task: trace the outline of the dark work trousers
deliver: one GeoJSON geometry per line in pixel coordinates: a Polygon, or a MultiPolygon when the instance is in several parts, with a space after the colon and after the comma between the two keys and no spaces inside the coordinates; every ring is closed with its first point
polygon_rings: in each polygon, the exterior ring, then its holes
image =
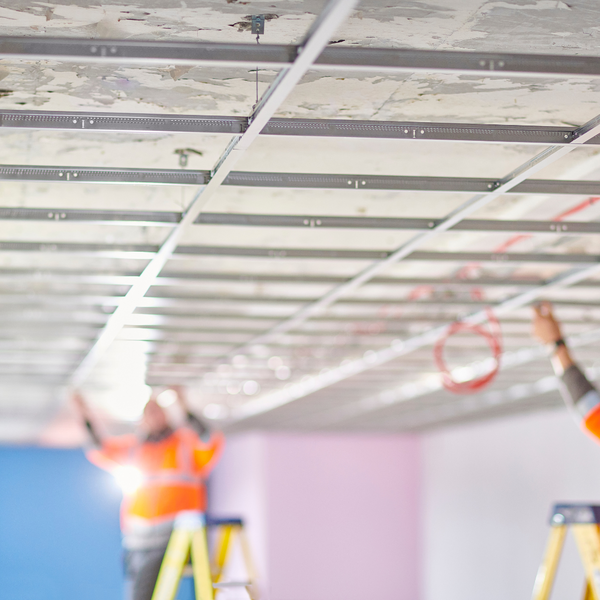
{"type": "Polygon", "coordinates": [[[126,551],[125,559],[126,575],[126,600],[151,600],[163,558],[166,550],[166,546],[160,548],[144,550],[130,550],[126,551]]]}

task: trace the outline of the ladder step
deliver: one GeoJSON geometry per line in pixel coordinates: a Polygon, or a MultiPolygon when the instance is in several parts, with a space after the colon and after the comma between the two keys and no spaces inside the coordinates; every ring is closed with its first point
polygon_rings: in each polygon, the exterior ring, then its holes
{"type": "Polygon", "coordinates": [[[213,583],[213,588],[218,588],[241,587],[245,587],[252,584],[248,581],[232,581],[230,582],[223,582],[213,583]]]}

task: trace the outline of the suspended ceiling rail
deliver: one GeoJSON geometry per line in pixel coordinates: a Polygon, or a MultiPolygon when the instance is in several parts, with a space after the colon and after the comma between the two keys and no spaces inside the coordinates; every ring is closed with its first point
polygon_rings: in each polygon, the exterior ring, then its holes
{"type": "MultiPolygon", "coordinates": [[[[218,294],[195,295],[187,293],[176,295],[149,293],[140,302],[143,307],[165,307],[169,308],[188,307],[192,310],[197,309],[204,303],[220,303],[225,306],[240,304],[247,305],[273,304],[280,307],[289,304],[302,305],[311,299],[302,297],[242,295],[224,297],[218,294]]],[[[13,293],[4,292],[0,298],[0,305],[24,305],[41,303],[73,305],[110,307],[119,305],[123,297],[97,294],[73,294],[44,291],[33,294],[13,293]]],[[[339,300],[339,304],[361,307],[380,306],[384,304],[390,307],[396,306],[417,308],[426,307],[439,307],[441,303],[446,307],[457,307],[461,308],[487,306],[490,302],[458,298],[448,298],[441,302],[437,300],[410,300],[354,298],[345,298],[339,300]]],[[[595,299],[581,300],[559,299],[555,304],[572,307],[594,308],[599,305],[595,299]]]]}
{"type": "MultiPolygon", "coordinates": [[[[409,218],[401,217],[349,217],[310,215],[272,215],[225,213],[200,213],[196,224],[263,227],[325,228],[330,229],[425,230],[432,228],[441,223],[442,219],[409,218]]],[[[182,213],[162,211],[106,210],[98,209],[65,209],[57,208],[45,209],[10,207],[0,207],[0,220],[83,222],[140,225],[156,225],[173,226],[181,221],[182,213]]],[[[568,222],[521,220],[463,220],[451,229],[455,231],[479,231],[533,233],[566,233],[575,235],[600,234],[600,222],[568,222]]]]}
{"type": "MultiPolygon", "coordinates": [[[[161,327],[169,328],[171,324],[185,323],[186,327],[212,321],[215,327],[219,326],[221,331],[238,328],[250,330],[257,329],[276,321],[278,317],[273,315],[258,315],[238,314],[227,312],[203,312],[201,316],[195,313],[171,312],[163,307],[147,308],[142,307],[131,317],[126,326],[161,327]]],[[[19,307],[1,308],[0,313],[4,319],[10,319],[12,323],[23,323],[35,325],[38,321],[50,322],[56,327],[65,324],[103,325],[109,317],[109,313],[91,308],[83,307],[66,315],[58,310],[42,309],[35,307],[24,306],[21,310],[19,307]]],[[[337,315],[328,315],[313,319],[317,326],[327,332],[345,332],[352,335],[362,335],[369,338],[381,331],[388,333],[406,330],[406,324],[390,317],[366,316],[357,317],[352,315],[341,316],[337,315]]],[[[411,313],[409,326],[414,325],[422,326],[434,323],[446,324],[449,317],[427,313],[411,313]]],[[[585,320],[570,318],[560,319],[567,325],[576,325],[585,327],[590,323],[600,322],[600,314],[588,313],[585,320]]],[[[527,316],[503,319],[503,324],[509,327],[514,325],[520,328],[530,320],[527,316]]],[[[307,333],[318,329],[309,329],[305,327],[299,331],[307,333]]]]}
{"type": "MultiPolygon", "coordinates": [[[[194,271],[182,271],[172,272],[165,269],[152,286],[183,286],[200,282],[212,281],[239,284],[250,284],[259,283],[321,285],[339,284],[347,281],[350,277],[323,275],[290,275],[284,274],[276,275],[244,273],[194,271]]],[[[95,285],[102,284],[120,286],[128,286],[135,282],[140,271],[124,271],[112,270],[108,272],[101,271],[93,272],[89,270],[84,271],[37,267],[30,269],[15,268],[11,269],[0,269],[0,282],[21,282],[50,283],[57,282],[95,285]]],[[[533,287],[544,283],[543,279],[527,277],[518,277],[512,278],[483,276],[475,279],[411,277],[398,276],[396,277],[375,277],[364,285],[381,285],[399,287],[426,285],[431,286],[440,286],[444,289],[470,289],[474,286],[487,287],[533,287]]],[[[600,281],[587,280],[576,284],[572,287],[596,288],[600,286],[600,281]]],[[[313,320],[320,319],[316,315],[313,320]]]]}
{"type": "MultiPolygon", "coordinates": [[[[290,119],[272,118],[263,129],[260,135],[277,135],[311,137],[342,137],[444,141],[514,144],[567,144],[577,128],[562,127],[415,122],[342,120],[332,119],[290,119]]],[[[0,128],[13,129],[120,132],[175,133],[207,133],[240,134],[247,129],[249,121],[248,117],[228,116],[173,115],[122,113],[0,110],[0,128]]],[[[589,144],[600,144],[600,138],[594,138],[589,144]]]]}
{"type": "MultiPolygon", "coordinates": [[[[154,286],[175,286],[207,281],[221,281],[245,284],[261,283],[323,285],[342,283],[350,277],[322,275],[277,275],[242,273],[191,271],[169,271],[165,269],[155,281],[154,286]]],[[[0,269],[0,280],[9,282],[22,281],[50,282],[59,281],[67,283],[88,284],[131,285],[139,275],[139,271],[121,271],[99,272],[43,268],[29,269],[16,268],[12,269],[0,269]]],[[[452,288],[472,287],[476,285],[487,287],[529,287],[541,284],[542,279],[526,278],[479,277],[475,280],[448,278],[422,278],[397,276],[399,277],[375,277],[368,284],[401,286],[436,285],[452,288]]],[[[573,286],[600,287],[600,281],[586,281],[573,286]]]]}
{"type": "MultiPolygon", "coordinates": [[[[441,223],[443,219],[384,217],[350,217],[307,215],[262,215],[227,213],[202,213],[197,221],[201,224],[270,227],[309,227],[339,229],[375,229],[422,230],[430,229],[441,223]]],[[[456,224],[451,230],[456,231],[483,231],[537,233],[547,233],[565,232],[577,234],[600,233],[600,222],[562,222],[523,220],[470,220],[466,219],[456,224]]],[[[0,207],[0,220],[3,213],[0,207]]]]}
{"type": "MultiPolygon", "coordinates": [[[[0,37],[0,58],[27,59],[55,59],[82,62],[109,62],[130,64],[203,64],[246,65],[263,68],[285,68],[296,62],[305,46],[195,42],[173,42],[149,40],[101,40],[36,37],[0,37]]],[[[309,69],[333,69],[340,71],[371,70],[417,71],[467,73],[541,75],[546,77],[574,75],[600,77],[600,61],[599,57],[470,52],[342,47],[325,47],[309,69]]]]}
{"type": "MultiPolygon", "coordinates": [[[[220,323],[212,324],[205,322],[210,319],[210,315],[197,324],[191,316],[167,315],[162,324],[157,324],[157,315],[143,315],[153,317],[146,322],[138,318],[133,319],[126,326],[126,331],[149,332],[154,336],[162,332],[209,336],[213,334],[249,334],[261,328],[265,321],[274,320],[265,318],[252,320],[235,314],[226,328],[220,323]]],[[[412,325],[416,324],[421,328],[434,322],[442,323],[448,320],[432,319],[413,320],[407,325],[378,329],[378,333],[368,334],[356,331],[351,320],[341,321],[320,321],[318,325],[323,326],[322,330],[304,329],[285,338],[290,344],[306,338],[307,343],[320,337],[327,338],[334,349],[343,339],[344,351],[347,342],[363,347],[372,340],[376,345],[390,345],[391,337],[408,334],[409,330],[413,330],[412,325]]],[[[48,312],[28,319],[27,315],[35,311],[6,311],[2,310],[2,315],[7,317],[12,316],[14,325],[7,332],[21,331],[23,326],[32,333],[54,331],[55,337],[58,330],[64,338],[63,331],[89,332],[102,325],[102,320],[68,319],[61,316],[56,317],[57,312],[48,312]],[[54,316],[54,322],[48,325],[48,319],[54,316]]],[[[519,340],[529,340],[523,325],[527,325],[526,319],[503,321],[507,328],[507,339],[512,346],[519,340]]],[[[578,325],[570,329],[582,329],[600,323],[600,317],[596,317],[585,321],[569,319],[564,320],[567,325],[578,325]]],[[[402,362],[403,365],[425,360],[431,367],[431,354],[424,349],[402,362]]],[[[395,366],[380,366],[372,376],[376,379],[378,371],[394,372],[395,366]]],[[[253,356],[252,360],[258,361],[254,367],[266,369],[264,361],[253,356]]],[[[453,345],[463,348],[465,342],[461,341],[453,345]]],[[[216,315],[217,319],[226,320],[223,315],[216,315]]],[[[98,313],[90,313],[94,316],[102,316],[98,313]]],[[[168,342],[169,338],[161,338],[168,342]]],[[[78,311],[84,315],[84,311],[78,311]]]]}
{"type": "MultiPolygon", "coordinates": [[[[401,176],[379,176],[355,174],[308,174],[286,173],[232,172],[223,185],[287,188],[390,190],[439,192],[492,193],[501,185],[505,185],[503,193],[522,194],[569,194],[594,195],[600,191],[600,182],[586,181],[538,180],[522,181],[509,187],[499,179],[401,176]]],[[[569,148],[568,144],[560,148],[569,148]]],[[[0,169],[0,179],[3,174],[0,169]]]]}
{"type": "Polygon", "coordinates": [[[210,171],[203,171],[156,169],[125,169],[94,167],[83,167],[0,165],[0,181],[25,181],[56,182],[91,183],[148,184],[192,185],[197,186],[207,184],[210,179],[210,171]]]}
{"type": "MultiPolygon", "coordinates": [[[[190,319],[170,319],[161,324],[137,322],[129,322],[124,330],[150,336],[154,339],[167,339],[159,336],[172,334],[176,336],[172,341],[198,341],[217,342],[226,340],[214,337],[222,334],[226,336],[243,337],[260,329],[262,322],[247,324],[239,319],[237,325],[225,328],[202,321],[198,323],[190,319]]],[[[76,335],[90,335],[96,333],[102,322],[70,322],[64,319],[54,322],[35,322],[25,319],[13,319],[2,331],[1,337],[13,336],[24,330],[41,335],[52,331],[55,336],[58,330],[62,338],[76,335]]],[[[410,325],[404,324],[403,326],[379,331],[370,335],[363,335],[349,331],[343,336],[358,346],[372,343],[382,345],[388,345],[398,333],[407,333],[410,325]]],[[[342,330],[339,326],[335,329],[303,330],[288,334],[285,338],[287,344],[311,343],[311,340],[327,340],[326,344],[335,345],[334,340],[342,330]]],[[[527,332],[512,330],[504,336],[510,341],[530,339],[527,332]]],[[[564,301],[560,304],[568,306],[568,302],[564,301]]],[[[462,346],[464,342],[460,341],[456,345],[462,346]]],[[[524,321],[519,321],[518,330],[524,321]]]]}
{"type": "MultiPolygon", "coordinates": [[[[293,259],[297,258],[308,259],[363,260],[382,260],[394,256],[394,251],[376,250],[340,250],[305,248],[277,248],[226,246],[178,245],[172,254],[173,258],[188,256],[234,256],[239,257],[293,259]]],[[[600,256],[589,254],[559,253],[517,253],[422,251],[415,250],[405,256],[404,260],[417,261],[519,263],[587,264],[600,262],[600,256]]],[[[0,243],[0,251],[11,252],[24,252],[65,253],[120,258],[143,259],[152,258],[159,250],[159,246],[147,244],[62,243],[50,242],[17,242],[5,241],[0,243]]]]}
{"type": "MultiPolygon", "coordinates": [[[[469,193],[494,194],[499,186],[503,185],[499,179],[482,178],[428,177],[404,176],[382,176],[354,174],[315,174],[248,172],[230,172],[221,185],[228,186],[298,189],[329,189],[469,193]]],[[[172,185],[206,185],[212,176],[209,171],[154,169],[126,169],[91,167],[51,166],[0,165],[0,181],[35,181],[67,183],[157,184],[172,185]]],[[[530,179],[505,189],[505,194],[581,195],[600,195],[600,181],[535,180],[530,179]]]]}

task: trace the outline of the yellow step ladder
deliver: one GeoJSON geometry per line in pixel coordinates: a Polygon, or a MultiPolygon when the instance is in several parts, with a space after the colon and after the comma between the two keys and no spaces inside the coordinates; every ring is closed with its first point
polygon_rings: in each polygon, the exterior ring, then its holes
{"type": "Polygon", "coordinates": [[[600,600],[600,506],[577,504],[559,504],[554,506],[550,520],[551,530],[543,560],[539,568],[534,585],[533,600],[548,600],[552,589],[567,531],[570,527],[573,531],[585,571],[586,582],[583,596],[584,600],[600,600]]]}
{"type": "Polygon", "coordinates": [[[159,573],[152,600],[174,600],[183,574],[193,575],[196,600],[213,600],[219,589],[234,587],[245,587],[251,600],[257,600],[254,564],[252,560],[249,546],[241,519],[207,519],[204,514],[196,511],[184,511],[177,516],[159,573]],[[247,581],[221,581],[235,538],[239,539],[247,576],[247,581]],[[208,555],[207,528],[216,529],[216,542],[212,558],[208,555]],[[191,571],[187,566],[191,559],[191,571]]]}

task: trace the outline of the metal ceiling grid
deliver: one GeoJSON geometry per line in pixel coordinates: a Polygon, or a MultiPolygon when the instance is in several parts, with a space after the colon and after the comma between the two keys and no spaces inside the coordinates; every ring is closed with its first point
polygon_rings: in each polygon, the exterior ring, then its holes
{"type": "MultiPolygon", "coordinates": [[[[261,131],[260,135],[393,139],[498,143],[507,144],[566,144],[572,138],[576,127],[544,127],[486,124],[374,121],[356,121],[329,119],[294,119],[272,118],[261,131]]],[[[60,111],[0,110],[0,128],[9,129],[107,132],[148,133],[207,133],[242,134],[249,126],[249,118],[237,116],[132,114],[93,113],[60,111]]],[[[600,138],[590,140],[589,144],[600,144],[600,138]]]]}
{"type": "MultiPolygon", "coordinates": [[[[45,60],[53,59],[83,62],[101,62],[133,64],[198,64],[245,65],[263,68],[285,68],[294,64],[306,49],[305,45],[240,44],[164,41],[160,43],[134,40],[94,40],[39,37],[3,37],[0,41],[0,58],[45,60]]],[[[308,67],[315,69],[333,70],[404,71],[411,72],[420,71],[495,75],[518,74],[532,76],[557,77],[573,76],[600,77],[600,67],[596,57],[582,56],[510,54],[504,53],[441,51],[398,49],[330,47],[325,46],[308,67]]],[[[344,19],[338,19],[336,25],[341,25],[344,19]]],[[[327,4],[322,14],[330,10],[327,4]]]]}
{"type": "MultiPolygon", "coordinates": [[[[143,342],[150,360],[147,380],[165,383],[197,377],[198,367],[217,371],[222,365],[231,369],[230,384],[251,376],[267,391],[283,385],[264,364],[271,353],[302,364],[295,348],[306,352],[304,367],[294,367],[295,376],[312,375],[319,364],[335,368],[343,360],[358,359],[368,365],[377,364],[374,350],[406,338],[410,347],[412,330],[393,322],[400,309],[416,325],[412,310],[422,311],[422,328],[459,317],[484,301],[462,297],[398,298],[399,286],[436,285],[445,279],[390,276],[393,270],[386,265],[386,276],[359,279],[367,289],[377,285],[390,291],[356,298],[354,288],[334,270],[327,274],[331,261],[347,261],[350,272],[360,270],[361,261],[386,260],[397,254],[389,250],[195,245],[174,243],[170,250],[175,252],[159,277],[155,269],[149,293],[136,296],[137,311],[120,320],[125,327],[118,338],[143,342]],[[285,286],[312,283],[353,292],[346,298],[339,296],[306,314],[312,320],[305,322],[293,314],[308,300],[317,300],[324,290],[284,291],[285,286]],[[283,261],[324,265],[306,275],[277,272],[283,261]],[[174,328],[168,320],[208,310],[206,325],[196,328],[187,322],[174,328]],[[278,264],[244,274],[232,269],[226,257],[243,260],[239,265],[278,264]],[[239,281],[257,288],[236,292],[230,284],[239,281]],[[196,257],[215,257],[208,272],[196,257]],[[342,334],[323,332],[323,326],[342,326],[342,334]],[[234,356],[240,364],[226,365],[219,357],[234,356]],[[365,333],[362,322],[368,318],[377,327],[365,333]],[[235,346],[250,353],[243,365],[235,346]],[[277,337],[265,340],[263,332],[270,327],[277,337]],[[268,283],[277,283],[281,288],[264,293],[268,283]],[[203,286],[203,294],[192,291],[194,285],[203,286]],[[153,318],[153,328],[139,318],[153,318]],[[284,328],[277,320],[288,317],[284,328]]],[[[590,129],[439,124],[272,119],[252,135],[387,138],[405,140],[554,145],[520,171],[500,180],[492,179],[289,173],[231,172],[222,182],[225,186],[318,189],[478,193],[477,207],[502,194],[589,195],[599,191],[597,182],[578,180],[530,180],[532,172],[582,143],[597,144],[598,125],[593,122],[590,129]]],[[[72,360],[58,372],[57,382],[67,374],[64,368],[79,360],[123,299],[128,286],[137,282],[146,261],[155,259],[159,244],[5,241],[0,246],[6,256],[26,253],[51,259],[42,271],[9,268],[0,274],[16,293],[2,295],[0,311],[9,316],[12,305],[31,306],[42,321],[46,316],[45,307],[76,307],[88,325],[71,328],[64,320],[36,330],[36,335],[54,340],[58,329],[72,360]],[[111,259],[98,269],[65,273],[63,257],[77,255],[111,259]],[[53,279],[60,279],[62,290],[52,290],[53,279]],[[13,288],[16,276],[23,290],[13,288]]],[[[535,298],[550,277],[506,279],[507,270],[542,262],[555,268],[553,285],[598,286],[583,279],[596,273],[597,256],[584,253],[543,252],[491,252],[406,251],[404,246],[399,258],[411,262],[442,262],[451,286],[485,288],[486,299],[502,300],[526,286],[528,291],[503,304],[505,311],[535,298]],[[451,278],[455,268],[474,262],[483,263],[484,278],[458,281],[451,278]],[[560,275],[566,267],[591,264],[582,271],[560,275]]],[[[200,212],[195,222],[197,226],[417,231],[423,236],[444,231],[543,233],[548,241],[598,234],[598,223],[520,220],[462,219],[475,209],[470,202],[462,212],[436,219],[225,213],[200,212]]],[[[596,75],[598,59],[583,57],[542,57],[414,51],[363,51],[359,49],[327,48],[317,61],[319,69],[332,67],[416,69],[482,72],[596,75]]],[[[1,111],[0,127],[9,129],[59,129],[65,131],[201,132],[245,135],[250,124],[247,118],[184,116],[24,112],[1,111]]],[[[256,47],[236,47],[166,44],[157,51],[139,42],[32,40],[0,40],[0,55],[132,60],[182,59],[184,49],[195,62],[247,60],[256,58],[256,47]]],[[[210,171],[63,167],[2,165],[0,179],[29,182],[118,183],[204,185],[216,180],[210,171]]],[[[187,212],[7,207],[0,210],[0,219],[19,222],[115,224],[176,229],[187,212]]],[[[411,368],[376,369],[374,378],[356,374],[338,397],[341,379],[319,399],[313,388],[319,377],[327,384],[332,375],[325,373],[304,384],[310,402],[347,405],[350,390],[359,395],[397,383],[399,370],[407,380],[430,361],[427,351],[415,351],[411,368]]],[[[38,343],[19,343],[20,325],[3,330],[7,349],[20,346],[40,349],[38,343]]],[[[296,47],[280,47],[276,65],[288,65],[299,55],[296,47]]],[[[596,305],[592,298],[587,303],[576,296],[559,301],[566,306],[586,310],[596,305]]],[[[276,50],[263,45],[264,60],[272,60],[276,50]]],[[[507,337],[508,346],[526,343],[517,335],[507,337]]],[[[39,365],[39,372],[54,374],[48,363],[39,365]]],[[[217,390],[212,396],[218,403],[224,392],[217,390]]],[[[0,356],[0,366],[10,371],[0,356]]]]}
{"type": "MultiPolygon", "coordinates": [[[[295,400],[322,390],[381,364],[413,352],[435,342],[446,331],[446,325],[428,330],[421,334],[405,340],[397,340],[389,347],[382,350],[366,352],[364,357],[353,361],[346,361],[336,368],[325,370],[315,377],[247,403],[236,410],[242,418],[249,419],[285,406],[295,400]]],[[[599,272],[599,265],[565,273],[545,284],[521,293],[494,305],[495,314],[501,315],[521,307],[557,288],[567,287],[599,272]]],[[[372,401],[361,407],[360,412],[367,412],[396,401],[389,398],[387,392],[383,392],[375,400],[375,408],[372,401]]],[[[481,323],[487,318],[486,311],[479,311],[468,316],[463,320],[473,323],[481,323]]],[[[435,387],[440,388],[439,378],[436,378],[435,387]]]]}
{"type": "MultiPolygon", "coordinates": [[[[403,177],[337,174],[333,175],[321,174],[238,172],[232,172],[224,178],[222,185],[229,186],[294,189],[352,189],[392,191],[472,193],[494,195],[500,183],[498,179],[427,177],[403,177]]],[[[0,165],[0,181],[27,181],[90,183],[185,185],[204,186],[212,179],[209,171],[93,168],[62,166],[44,166],[0,165]]],[[[593,181],[529,180],[506,188],[505,194],[529,194],[592,195],[600,193],[600,183],[593,181]]]]}
{"type": "MultiPolygon", "coordinates": [[[[302,411],[298,405],[286,405],[261,418],[261,426],[275,428],[324,429],[338,429],[377,428],[381,430],[415,429],[443,423],[450,417],[459,419],[462,414],[477,414],[480,409],[485,414],[491,409],[494,414],[502,414],[521,410],[532,401],[540,408],[560,405],[558,394],[540,400],[537,396],[557,389],[557,384],[546,356],[546,350],[536,346],[506,353],[503,371],[489,389],[473,396],[453,397],[451,401],[441,390],[440,380],[433,371],[423,373],[419,381],[408,379],[406,383],[374,395],[360,390],[357,394],[351,385],[336,392],[331,388],[315,393],[302,411]],[[547,360],[535,363],[541,358],[547,360]]],[[[600,336],[600,330],[596,329],[570,338],[570,343],[578,349],[578,354],[585,365],[597,359],[597,353],[585,345],[596,344],[600,336]]],[[[595,379],[599,374],[592,369],[590,375],[595,379]]]]}

